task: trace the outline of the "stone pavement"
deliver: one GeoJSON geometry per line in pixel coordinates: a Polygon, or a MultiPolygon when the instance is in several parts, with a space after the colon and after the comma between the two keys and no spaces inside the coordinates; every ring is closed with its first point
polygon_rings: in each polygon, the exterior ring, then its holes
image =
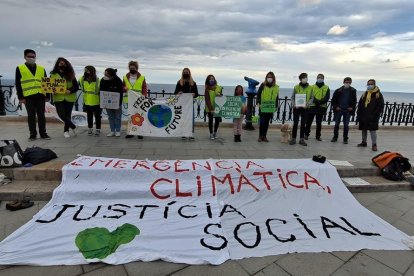
{"type": "MultiPolygon", "coordinates": [[[[195,141],[183,141],[179,138],[144,138],[144,140],[106,137],[107,124],[103,124],[103,134],[99,137],[90,137],[86,135],[86,128],[78,128],[78,136],[67,139],[63,138],[63,124],[47,122],[48,133],[53,139],[49,141],[39,140],[29,143],[27,123],[19,118],[13,119],[0,117],[0,139],[17,139],[23,149],[33,145],[53,149],[58,155],[58,159],[32,168],[0,171],[16,178],[12,183],[0,187],[0,232],[0,241],[30,219],[47,202],[41,201],[31,208],[11,213],[5,209],[5,197],[1,197],[1,191],[7,191],[6,195],[21,195],[23,191],[33,195],[40,200],[48,200],[52,189],[59,183],[61,165],[76,158],[77,154],[97,156],[138,159],[194,159],[215,158],[219,159],[254,158],[310,158],[317,153],[333,160],[345,160],[353,163],[353,167],[336,167],[342,176],[360,176],[372,183],[382,182],[381,178],[375,177],[377,170],[371,164],[371,158],[384,150],[397,151],[414,161],[414,145],[412,141],[413,127],[391,128],[382,128],[378,133],[379,152],[372,152],[370,148],[357,148],[356,144],[361,141],[361,132],[355,129],[350,130],[350,143],[344,146],[341,139],[336,143],[329,142],[332,136],[332,127],[325,127],[322,133],[324,141],[320,142],[310,137],[307,148],[298,144],[291,146],[280,142],[280,130],[274,127],[269,130],[269,143],[257,143],[258,130],[241,134],[243,143],[233,143],[232,128],[222,125],[219,130],[219,139],[212,141],[208,140],[208,129],[202,124],[198,124],[195,131],[195,141]]],[[[414,251],[384,251],[362,250],[358,252],[312,253],[289,254],[259,258],[251,258],[235,261],[229,261],[219,266],[203,265],[193,266],[160,261],[152,262],[137,262],[116,266],[97,264],[78,266],[35,267],[31,266],[0,266],[0,275],[131,275],[314,275],[414,275],[414,251]]],[[[414,191],[409,191],[409,184],[401,187],[404,191],[365,193],[355,193],[354,196],[371,211],[409,235],[414,235],[414,191]]],[[[378,191],[377,188],[363,191],[378,191]]]]}

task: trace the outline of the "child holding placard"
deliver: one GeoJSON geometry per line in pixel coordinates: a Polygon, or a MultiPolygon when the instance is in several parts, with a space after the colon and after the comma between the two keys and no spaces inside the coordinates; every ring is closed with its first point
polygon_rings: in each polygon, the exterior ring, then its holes
{"type": "Polygon", "coordinates": [[[241,142],[241,132],[243,119],[244,115],[246,112],[246,99],[243,95],[243,88],[241,85],[237,85],[235,89],[234,96],[238,96],[242,98],[242,105],[241,109],[240,116],[239,118],[234,118],[233,121],[234,138],[234,142],[241,142]]]}

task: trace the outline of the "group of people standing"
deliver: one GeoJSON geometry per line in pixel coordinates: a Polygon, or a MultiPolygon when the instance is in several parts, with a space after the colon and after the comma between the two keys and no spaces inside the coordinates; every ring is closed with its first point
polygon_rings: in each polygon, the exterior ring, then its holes
{"type": "MultiPolygon", "coordinates": [[[[84,108],[87,114],[88,134],[97,136],[101,135],[101,122],[100,91],[119,92],[119,109],[107,109],[110,131],[108,137],[120,137],[122,112],[121,103],[128,104],[128,95],[127,91],[132,90],[144,96],[148,96],[148,87],[144,76],[139,72],[138,61],[129,61],[128,66],[129,71],[121,80],[117,75],[117,69],[107,68],[102,79],[98,78],[95,67],[89,65],[85,67],[83,76],[77,81],[74,70],[70,62],[63,57],[59,57],[50,73],[51,78],[66,79],[66,93],[53,93],[52,95],[58,115],[64,123],[63,135],[66,139],[76,134],[76,126],[71,120],[73,106],[77,98],[76,93],[80,88],[83,92],[84,108]],[[95,118],[95,131],[92,127],[95,118]]],[[[323,117],[326,113],[327,106],[330,96],[330,88],[324,83],[324,74],[318,74],[315,85],[308,84],[308,76],[305,72],[299,75],[300,82],[294,88],[291,99],[293,111],[293,122],[292,139],[288,142],[292,145],[296,144],[297,132],[300,120],[300,135],[299,144],[306,146],[306,141],[310,135],[312,122],[316,117],[316,140],[321,141],[321,129],[323,117]],[[298,104],[298,98],[305,99],[305,104],[298,104]]],[[[36,51],[27,48],[24,52],[25,63],[20,65],[16,69],[16,88],[19,101],[26,105],[30,135],[29,140],[37,140],[36,121],[37,117],[40,139],[51,139],[46,131],[45,116],[45,102],[48,96],[41,88],[41,79],[47,76],[45,69],[41,66],[36,64],[36,51]]],[[[367,84],[367,89],[358,102],[358,114],[359,128],[362,132],[362,142],[357,146],[366,147],[369,129],[372,142],[372,150],[377,151],[376,133],[379,123],[379,118],[384,106],[384,100],[374,79],[370,79],[367,84]]],[[[356,89],[351,86],[353,80],[347,76],[340,88],[336,89],[332,98],[332,105],[335,123],[334,134],[331,142],[337,142],[339,134],[339,126],[342,119],[344,125],[343,140],[344,145],[348,143],[348,133],[350,117],[355,114],[357,102],[356,89]]],[[[276,78],[274,72],[268,72],[257,93],[257,104],[259,108],[259,142],[268,142],[267,135],[269,124],[278,107],[279,87],[276,83],[276,78]]],[[[214,109],[215,97],[223,96],[223,87],[219,85],[214,75],[208,75],[205,81],[205,107],[211,141],[216,139],[221,117],[215,116],[214,109]]],[[[193,79],[189,68],[184,68],[173,94],[191,93],[194,99],[199,96],[197,85],[193,79]]],[[[246,111],[245,99],[243,95],[243,87],[239,85],[235,87],[234,96],[239,96],[243,98],[240,118],[233,119],[234,131],[234,142],[241,142],[241,133],[243,116],[246,111]]],[[[194,140],[194,136],[181,138],[194,140]]],[[[194,132],[194,107],[193,109],[193,134],[194,132]]],[[[133,138],[128,133],[124,138],[133,138]]],[[[137,138],[142,139],[142,135],[137,138]]]]}

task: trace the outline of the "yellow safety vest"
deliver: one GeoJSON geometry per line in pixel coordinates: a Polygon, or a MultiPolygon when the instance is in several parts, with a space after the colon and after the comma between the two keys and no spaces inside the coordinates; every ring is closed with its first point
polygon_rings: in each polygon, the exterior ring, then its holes
{"type": "Polygon", "coordinates": [[[99,78],[96,79],[96,81],[92,82],[85,81],[83,76],[82,76],[79,81],[81,86],[81,88],[84,94],[83,96],[84,104],[88,106],[93,106],[100,105],[100,99],[99,82],[99,78]]]}
{"type": "Polygon", "coordinates": [[[294,90],[295,94],[306,94],[306,100],[307,104],[309,102],[312,91],[312,87],[313,86],[309,85],[305,88],[304,89],[301,85],[297,84],[296,86],[295,84],[294,90]]]}
{"type": "MultiPolygon", "coordinates": [[[[323,85],[320,89],[316,84],[314,85],[312,85],[312,93],[315,99],[317,100],[321,100],[325,97],[327,92],[329,88],[327,85],[323,85]]],[[[320,105],[322,107],[327,107],[327,103],[320,105]]],[[[312,106],[310,107],[316,106],[313,102],[310,106],[312,106]]]]}
{"type": "Polygon", "coordinates": [[[220,85],[216,85],[215,90],[209,90],[209,96],[211,104],[213,108],[213,110],[209,110],[209,109],[207,105],[205,106],[205,110],[208,112],[214,111],[215,105],[215,97],[219,95],[220,95],[223,89],[220,85]]]}
{"type": "MultiPolygon", "coordinates": [[[[270,87],[264,85],[264,87],[261,94],[261,103],[266,102],[272,102],[274,105],[275,103],[275,110],[272,112],[275,112],[277,108],[276,101],[277,96],[278,98],[279,91],[279,87],[276,83],[274,86],[270,87]]],[[[262,112],[262,104],[260,107],[260,108],[262,112]]]]}
{"type": "MultiPolygon", "coordinates": [[[[56,102],[61,102],[65,100],[68,102],[75,102],[76,100],[76,93],[66,94],[62,94],[57,93],[53,94],[53,101],[56,102]]],[[[58,73],[54,73],[49,76],[52,78],[59,79],[63,79],[58,73]]],[[[67,90],[68,90],[73,86],[72,81],[68,81],[68,80],[66,81],[67,85],[67,90]]]]}
{"type": "Polygon", "coordinates": [[[128,103],[128,91],[130,90],[141,93],[142,95],[142,88],[145,77],[142,75],[137,79],[133,86],[131,84],[129,80],[126,75],[123,78],[123,80],[127,88],[127,90],[123,95],[123,103],[128,103]]]}
{"type": "Polygon", "coordinates": [[[21,76],[21,77],[20,81],[23,93],[23,96],[26,97],[40,93],[46,96],[46,92],[41,91],[41,81],[43,76],[44,78],[45,74],[45,70],[42,66],[36,65],[36,71],[34,76],[26,64],[22,64],[18,66],[21,76]]]}

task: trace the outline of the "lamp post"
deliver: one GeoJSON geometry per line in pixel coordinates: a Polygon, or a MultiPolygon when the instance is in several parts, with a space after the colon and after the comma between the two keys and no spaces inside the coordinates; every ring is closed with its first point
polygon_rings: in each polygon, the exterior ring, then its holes
{"type": "Polygon", "coordinates": [[[1,82],[2,75],[0,75],[0,116],[2,116],[6,115],[5,111],[5,107],[4,96],[3,90],[1,82]]]}

